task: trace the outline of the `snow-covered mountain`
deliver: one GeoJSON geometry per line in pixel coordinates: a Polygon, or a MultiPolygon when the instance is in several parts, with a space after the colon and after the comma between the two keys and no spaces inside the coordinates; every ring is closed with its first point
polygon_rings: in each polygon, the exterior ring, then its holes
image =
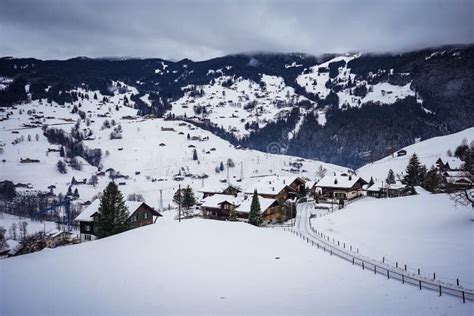
{"type": "Polygon", "coordinates": [[[0,107],[33,100],[42,100],[44,104],[54,102],[69,105],[84,102],[84,91],[97,92],[109,99],[116,93],[130,93],[117,102],[137,108],[140,115],[174,116],[191,121],[237,145],[264,150],[273,142],[280,142],[279,152],[355,167],[385,156],[387,151],[414,143],[417,138],[423,139],[455,132],[472,126],[474,119],[472,108],[474,98],[473,91],[474,48],[470,46],[452,46],[391,55],[358,54],[313,56],[302,54],[250,54],[231,55],[199,62],[186,59],[176,62],[159,59],[131,59],[117,60],[78,58],[62,61],[44,61],[33,59],[0,58],[0,107]]]}

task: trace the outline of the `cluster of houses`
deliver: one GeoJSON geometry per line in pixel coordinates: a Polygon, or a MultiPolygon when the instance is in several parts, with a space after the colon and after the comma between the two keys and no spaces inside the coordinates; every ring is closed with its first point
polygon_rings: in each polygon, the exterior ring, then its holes
{"type": "MultiPolygon", "coordinates": [[[[298,176],[265,176],[258,178],[244,189],[233,185],[225,184],[214,186],[206,186],[197,191],[202,194],[202,198],[198,204],[201,214],[204,218],[225,220],[229,218],[232,213],[239,220],[247,221],[251,208],[252,197],[255,191],[258,195],[261,215],[264,223],[273,223],[283,221],[295,217],[295,204],[298,200],[309,196],[315,197],[316,201],[343,204],[347,201],[366,196],[377,198],[395,197],[404,196],[410,194],[409,188],[398,180],[389,184],[385,180],[368,182],[352,171],[345,172],[332,172],[327,174],[318,181],[310,181],[298,176]]],[[[446,192],[454,191],[468,187],[472,187],[472,175],[467,172],[458,170],[452,170],[448,164],[439,159],[436,164],[439,174],[442,178],[442,190],[446,192]]],[[[129,224],[131,229],[154,223],[162,215],[144,202],[133,202],[127,201],[126,204],[129,210],[129,224]]],[[[96,200],[83,212],[75,219],[80,225],[81,242],[97,239],[94,232],[94,218],[98,211],[100,202],[96,200]]]]}

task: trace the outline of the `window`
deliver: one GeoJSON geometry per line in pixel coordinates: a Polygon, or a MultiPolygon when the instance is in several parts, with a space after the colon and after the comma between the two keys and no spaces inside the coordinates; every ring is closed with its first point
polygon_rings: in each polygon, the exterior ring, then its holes
{"type": "Polygon", "coordinates": [[[143,217],[144,219],[148,219],[148,212],[144,212],[143,217]]]}
{"type": "MultiPolygon", "coordinates": [[[[91,226],[89,225],[85,225],[84,229],[86,229],[84,230],[88,232],[91,231],[91,226]]],[[[86,236],[88,236],[87,234],[86,236]]]]}
{"type": "Polygon", "coordinates": [[[86,234],[85,233],[84,238],[86,241],[91,241],[92,240],[91,235],[86,234]]]}
{"type": "Polygon", "coordinates": [[[131,218],[131,222],[133,222],[137,221],[137,215],[133,215],[131,218]]]}

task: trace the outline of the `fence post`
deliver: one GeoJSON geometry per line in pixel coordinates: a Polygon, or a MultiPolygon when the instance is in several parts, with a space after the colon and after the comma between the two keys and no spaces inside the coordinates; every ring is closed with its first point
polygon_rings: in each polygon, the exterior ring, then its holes
{"type": "Polygon", "coordinates": [[[436,280],[436,273],[433,273],[433,280],[436,280]]]}
{"type": "Polygon", "coordinates": [[[385,261],[385,257],[383,257],[383,262],[382,260],[383,264],[385,261]]]}
{"type": "Polygon", "coordinates": [[[398,268],[398,262],[396,262],[396,268],[398,268]]]}
{"type": "Polygon", "coordinates": [[[352,244],[350,247],[350,251],[352,251],[352,244]]]}
{"type": "Polygon", "coordinates": [[[359,253],[359,248],[357,248],[357,253],[359,253]]]}
{"type": "Polygon", "coordinates": [[[439,287],[439,296],[442,296],[442,289],[440,284],[439,287]]]}
{"type": "Polygon", "coordinates": [[[364,262],[362,262],[362,268],[364,271],[364,262]]]}
{"type": "Polygon", "coordinates": [[[387,278],[390,279],[389,272],[389,270],[387,270],[387,278]]]}
{"type": "Polygon", "coordinates": [[[404,281],[404,275],[402,273],[402,284],[406,283],[404,281]]]}
{"type": "Polygon", "coordinates": [[[377,274],[377,267],[378,266],[374,265],[374,274],[377,274]]]}
{"type": "Polygon", "coordinates": [[[332,256],[332,248],[330,251],[330,255],[332,256]]]}
{"type": "Polygon", "coordinates": [[[407,270],[407,265],[405,263],[404,268],[406,272],[407,270]]]}
{"type": "Polygon", "coordinates": [[[462,295],[463,303],[465,303],[465,295],[464,291],[462,291],[462,295]]]}
{"type": "Polygon", "coordinates": [[[352,262],[353,266],[355,263],[355,258],[353,257],[352,262]]]}
{"type": "Polygon", "coordinates": [[[418,275],[420,275],[420,268],[418,268],[418,275]]]}
{"type": "Polygon", "coordinates": [[[343,243],[343,248],[345,248],[345,243],[343,243]]]}
{"type": "Polygon", "coordinates": [[[457,283],[457,287],[458,286],[460,285],[459,278],[456,279],[457,283]]]}
{"type": "Polygon", "coordinates": [[[422,289],[421,280],[419,280],[419,289],[421,290],[422,289]]]}

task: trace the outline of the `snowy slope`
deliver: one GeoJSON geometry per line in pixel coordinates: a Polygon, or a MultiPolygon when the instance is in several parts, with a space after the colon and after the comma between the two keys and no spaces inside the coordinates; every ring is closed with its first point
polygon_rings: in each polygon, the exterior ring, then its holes
{"type": "Polygon", "coordinates": [[[470,207],[457,205],[445,194],[432,194],[426,193],[418,195],[388,199],[376,199],[368,198],[349,205],[345,208],[327,216],[312,219],[313,226],[319,231],[335,239],[360,249],[360,253],[381,261],[383,257],[394,265],[399,262],[401,268],[405,263],[412,273],[416,273],[419,267],[424,275],[432,276],[435,271],[438,279],[455,284],[456,277],[468,288],[474,288],[474,255],[472,251],[474,244],[473,238],[474,222],[470,221],[472,211],[470,207]]]}
{"type": "Polygon", "coordinates": [[[239,77],[235,82],[232,77],[222,76],[212,80],[208,85],[198,86],[189,86],[184,88],[185,96],[172,103],[173,107],[171,112],[179,117],[196,117],[195,107],[205,107],[206,113],[198,114],[196,120],[209,120],[240,137],[250,133],[244,127],[245,123],[258,122],[260,127],[265,126],[267,122],[276,120],[282,117],[286,117],[291,109],[291,105],[303,101],[311,102],[303,96],[295,94],[294,88],[286,86],[282,78],[263,74],[260,83],[239,77]],[[223,86],[229,79],[233,82],[229,87],[223,86]],[[200,91],[202,95],[196,96],[190,92],[200,91]]]}
{"type": "MultiPolygon", "coordinates": [[[[164,207],[171,203],[172,193],[177,190],[179,183],[183,186],[190,185],[196,192],[204,185],[217,185],[227,180],[227,171],[216,173],[215,169],[221,161],[225,164],[230,157],[236,166],[229,169],[230,183],[244,188],[257,179],[252,177],[277,174],[283,176],[296,174],[290,173],[290,162],[296,162],[296,157],[269,154],[257,151],[236,149],[227,142],[206,131],[180,121],[166,121],[162,119],[153,119],[133,118],[137,111],[120,103],[118,112],[112,104],[123,99],[125,95],[117,95],[107,103],[101,105],[102,96],[97,92],[88,92],[90,99],[79,102],[83,105],[79,109],[87,113],[87,117],[90,121],[90,127],[82,121],[81,128],[92,130],[94,139],[83,141],[90,148],[101,148],[103,153],[102,164],[104,170],[111,168],[130,178],[116,180],[126,184],[119,187],[126,195],[132,193],[141,193],[152,206],[158,206],[159,189],[163,190],[164,207]],[[123,127],[122,139],[110,140],[111,129],[101,129],[105,120],[114,120],[123,127]],[[186,176],[182,182],[174,181],[173,176],[180,174],[186,176]],[[198,161],[192,160],[194,148],[198,153],[198,161]],[[198,139],[199,140],[187,140],[187,134],[198,139]],[[197,179],[204,174],[208,175],[207,179],[197,179]],[[94,93],[98,93],[98,100],[93,99],[94,93]],[[162,128],[173,130],[163,132],[162,128]],[[122,118],[130,115],[132,118],[122,118]]],[[[49,144],[43,135],[40,127],[32,128],[22,128],[23,124],[31,121],[28,111],[43,115],[42,121],[52,127],[61,128],[69,132],[80,115],[71,113],[72,106],[61,107],[56,104],[47,105],[34,101],[24,105],[20,105],[13,109],[9,120],[0,122],[0,133],[4,152],[0,157],[6,161],[0,164],[0,180],[10,180],[16,183],[31,183],[34,189],[46,191],[51,184],[57,186],[56,193],[65,193],[73,176],[78,180],[88,179],[98,170],[82,159],[83,169],[79,171],[68,168],[68,174],[60,174],[55,166],[60,157],[58,152],[47,153],[48,148],[57,149],[61,146],[49,144]],[[39,163],[24,164],[19,162],[22,158],[40,159],[39,163]],[[15,144],[11,144],[22,136],[24,140],[15,144]],[[33,138],[28,142],[28,134],[33,138]]],[[[305,159],[303,163],[302,172],[296,175],[315,179],[315,172],[321,165],[331,171],[341,171],[347,168],[305,159]]],[[[107,176],[99,177],[99,185],[95,188],[89,185],[77,185],[82,200],[86,201],[102,190],[110,180],[107,176]]]]}
{"type": "Polygon", "coordinates": [[[29,218],[21,218],[17,216],[9,214],[0,213],[0,226],[7,230],[7,238],[11,237],[8,232],[8,230],[14,222],[19,228],[20,223],[24,221],[28,222],[27,229],[27,235],[34,234],[40,232],[47,233],[56,229],[57,227],[56,223],[48,221],[34,221],[29,218]]]}
{"type": "Polygon", "coordinates": [[[396,154],[386,157],[382,159],[366,165],[358,169],[358,174],[364,178],[369,179],[373,177],[375,181],[381,181],[386,178],[389,169],[392,169],[396,174],[403,175],[409,160],[413,153],[416,153],[421,163],[426,165],[428,169],[441,157],[444,163],[448,162],[451,168],[458,168],[462,163],[457,157],[449,157],[447,153],[449,149],[453,153],[455,148],[461,144],[464,138],[469,143],[474,140],[474,128],[470,128],[454,134],[432,138],[411,145],[404,148],[407,152],[406,156],[397,157],[396,154]]]}
{"type": "Polygon", "coordinates": [[[431,291],[420,291],[415,287],[403,285],[372,274],[309,246],[300,239],[285,231],[258,228],[242,223],[234,223],[194,219],[178,223],[165,216],[155,224],[98,241],[50,250],[0,261],[0,274],[2,278],[0,285],[0,311],[1,315],[18,314],[35,314],[62,315],[66,313],[82,315],[93,314],[215,314],[270,314],[312,315],[317,314],[429,314],[438,313],[469,314],[473,304],[461,304],[458,299],[447,296],[439,297],[431,291]]]}

